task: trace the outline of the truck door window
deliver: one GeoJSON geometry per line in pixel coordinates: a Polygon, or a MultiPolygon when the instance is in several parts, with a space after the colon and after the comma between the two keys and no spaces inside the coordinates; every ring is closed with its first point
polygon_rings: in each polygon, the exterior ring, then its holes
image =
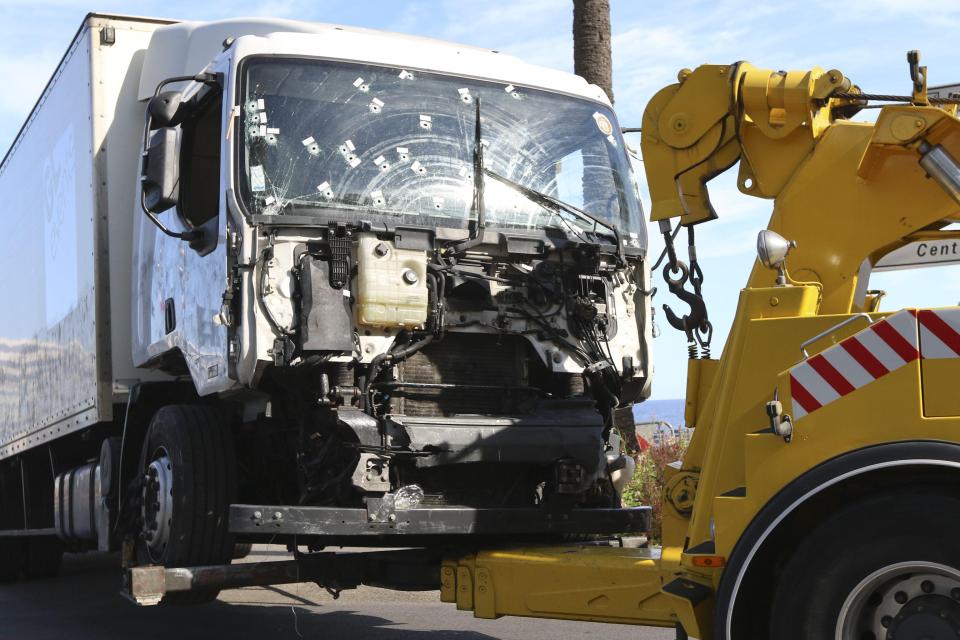
{"type": "Polygon", "coordinates": [[[960,305],[960,265],[955,264],[908,268],[871,274],[869,285],[871,290],[881,290],[886,293],[879,311],[887,311],[903,308],[931,308],[960,305]]]}
{"type": "Polygon", "coordinates": [[[182,126],[181,177],[179,212],[188,225],[195,227],[203,224],[218,214],[220,186],[220,135],[222,98],[218,92],[205,98],[195,116],[185,121],[182,126]]]}
{"type": "Polygon", "coordinates": [[[869,290],[883,290],[886,294],[882,302],[881,310],[887,310],[911,307],[918,308],[960,305],[960,246],[960,223],[954,222],[936,231],[929,231],[922,237],[882,257],[873,268],[869,276],[869,290]]]}

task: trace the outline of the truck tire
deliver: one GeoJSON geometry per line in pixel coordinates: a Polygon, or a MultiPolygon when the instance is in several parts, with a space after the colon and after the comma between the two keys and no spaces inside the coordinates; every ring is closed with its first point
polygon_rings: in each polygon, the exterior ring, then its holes
{"type": "MultiPolygon", "coordinates": [[[[172,405],[160,409],[153,417],[144,442],[140,467],[144,478],[141,496],[141,530],[137,543],[138,564],[177,567],[229,564],[233,558],[234,542],[228,531],[228,509],[235,496],[236,475],[231,433],[216,409],[202,405],[172,405]]],[[[218,590],[168,594],[163,601],[172,604],[196,604],[216,599],[218,590]]]]}
{"type": "Polygon", "coordinates": [[[47,579],[56,577],[59,573],[63,555],[63,546],[61,540],[55,537],[35,537],[26,539],[25,544],[25,574],[28,579],[47,579]]]}
{"type": "Polygon", "coordinates": [[[771,613],[771,637],[780,640],[803,640],[814,638],[853,640],[956,637],[960,626],[960,515],[960,498],[926,487],[881,494],[847,507],[814,529],[799,546],[787,562],[778,581],[771,613]]]}

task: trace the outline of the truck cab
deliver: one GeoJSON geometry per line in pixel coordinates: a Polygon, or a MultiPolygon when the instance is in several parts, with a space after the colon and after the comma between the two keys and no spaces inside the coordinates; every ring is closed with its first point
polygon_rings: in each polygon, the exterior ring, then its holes
{"type": "Polygon", "coordinates": [[[641,529],[647,512],[620,508],[620,493],[633,469],[633,459],[622,454],[617,427],[632,424],[631,404],[649,396],[651,317],[645,230],[635,175],[615,115],[602,91],[573,75],[532,66],[499,52],[348,27],[258,20],[175,24],[156,29],[145,55],[139,93],[147,112],[134,232],[132,350],[136,366],[189,379],[200,401],[216,401],[228,412],[239,472],[237,503],[231,507],[231,531],[242,535],[263,532],[263,514],[281,514],[274,533],[318,533],[330,539],[369,535],[613,533],[641,529]],[[423,522],[397,520],[397,505],[424,512],[423,522]],[[311,509],[305,526],[294,525],[289,506],[311,509]]]}

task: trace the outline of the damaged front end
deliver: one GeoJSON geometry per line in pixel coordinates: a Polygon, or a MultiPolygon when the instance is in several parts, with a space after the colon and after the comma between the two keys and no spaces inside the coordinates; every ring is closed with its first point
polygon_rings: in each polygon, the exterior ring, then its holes
{"type": "Polygon", "coordinates": [[[244,434],[257,456],[250,460],[246,505],[234,505],[231,528],[237,532],[315,535],[330,539],[397,534],[531,535],[641,531],[646,526],[646,512],[620,508],[620,494],[634,466],[622,450],[618,423],[648,394],[650,321],[649,270],[634,178],[610,110],[599,103],[515,86],[377,66],[274,58],[248,61],[242,86],[246,127],[238,179],[255,246],[252,266],[235,268],[254,309],[253,354],[269,340],[269,357],[237,358],[252,386],[269,399],[244,434]],[[485,154],[495,181],[484,175],[476,154],[485,154]],[[483,97],[483,116],[473,101],[483,97]]]}

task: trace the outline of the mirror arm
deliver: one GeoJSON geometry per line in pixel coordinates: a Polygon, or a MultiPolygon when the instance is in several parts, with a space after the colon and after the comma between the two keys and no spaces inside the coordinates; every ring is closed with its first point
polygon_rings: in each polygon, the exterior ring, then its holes
{"type": "Polygon", "coordinates": [[[200,73],[195,75],[183,76],[179,76],[167,78],[160,82],[157,86],[154,93],[155,98],[166,85],[177,82],[189,82],[191,81],[210,86],[220,86],[220,74],[208,73],[200,73]]]}
{"type": "Polygon", "coordinates": [[[185,241],[194,241],[203,235],[201,229],[193,229],[182,232],[173,231],[164,225],[155,214],[146,207],[144,194],[141,187],[141,206],[142,210],[158,229],[166,235],[170,237],[185,241]]]}
{"type": "MultiPolygon", "coordinates": [[[[165,226],[153,212],[148,210],[145,201],[145,195],[141,187],[140,200],[142,210],[158,229],[166,235],[170,237],[193,243],[203,241],[204,233],[203,228],[197,228],[181,232],[175,232],[165,226]]],[[[221,74],[207,73],[200,73],[195,75],[170,77],[165,79],[158,84],[154,93],[154,97],[158,96],[165,86],[172,83],[192,81],[210,86],[221,86],[222,82],[221,74]]],[[[146,150],[151,128],[151,115],[147,109],[141,149],[146,150]]]]}

